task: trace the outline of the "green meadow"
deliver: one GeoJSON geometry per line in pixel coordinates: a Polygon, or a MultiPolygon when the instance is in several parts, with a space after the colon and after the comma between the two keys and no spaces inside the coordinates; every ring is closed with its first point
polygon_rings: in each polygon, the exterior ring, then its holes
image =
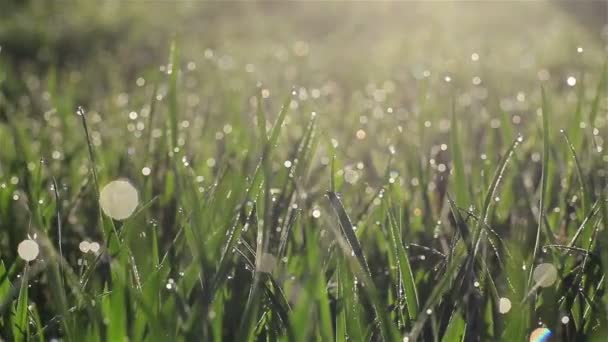
{"type": "Polygon", "coordinates": [[[604,341],[608,335],[608,70],[608,12],[602,2],[306,2],[227,2],[166,1],[46,2],[9,0],[0,5],[0,341],[604,341]]]}

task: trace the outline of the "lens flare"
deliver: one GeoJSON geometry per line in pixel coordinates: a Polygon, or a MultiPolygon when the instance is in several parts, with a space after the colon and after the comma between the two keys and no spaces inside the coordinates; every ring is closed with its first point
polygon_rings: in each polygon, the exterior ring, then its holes
{"type": "Polygon", "coordinates": [[[546,328],[537,328],[531,333],[529,341],[532,342],[548,342],[552,334],[551,330],[550,330],[546,328]]]}

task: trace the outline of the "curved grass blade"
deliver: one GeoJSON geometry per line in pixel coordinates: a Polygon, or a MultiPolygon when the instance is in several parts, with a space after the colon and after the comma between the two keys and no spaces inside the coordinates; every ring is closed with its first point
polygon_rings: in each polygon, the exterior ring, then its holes
{"type": "Polygon", "coordinates": [[[332,208],[338,219],[339,224],[341,228],[341,232],[346,239],[355,256],[366,272],[371,279],[371,273],[363,252],[362,248],[356,236],[353,225],[348,216],[340,199],[336,193],[330,191],[326,193],[332,208]]]}

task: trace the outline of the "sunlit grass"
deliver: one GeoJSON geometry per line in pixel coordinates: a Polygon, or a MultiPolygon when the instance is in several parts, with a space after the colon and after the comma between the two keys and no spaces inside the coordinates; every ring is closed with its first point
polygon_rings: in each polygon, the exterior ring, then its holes
{"type": "MultiPolygon", "coordinates": [[[[397,30],[401,19],[382,7],[346,9],[339,28],[326,38],[308,36],[288,22],[277,36],[256,35],[267,30],[265,24],[251,25],[250,42],[221,25],[217,29],[225,44],[195,42],[184,27],[165,19],[181,34],[171,43],[162,39],[145,65],[94,52],[78,61],[83,68],[53,62],[34,69],[0,52],[0,180],[0,337],[9,340],[161,340],[362,340],[411,341],[500,340],[515,341],[600,339],[608,334],[606,285],[608,204],[606,67],[601,45],[548,5],[524,5],[513,12],[554,13],[560,20],[541,18],[528,26],[536,32],[559,32],[531,42],[508,33],[518,23],[504,23],[491,39],[478,30],[495,16],[476,17],[450,5],[441,11],[433,5],[415,7],[419,16],[408,33],[397,30]],[[373,49],[362,51],[353,31],[373,49]],[[426,30],[425,21],[434,22],[440,29],[426,30]],[[384,24],[374,24],[373,18],[387,18],[384,24]]],[[[158,29],[129,8],[124,18],[140,18],[140,28],[158,29]]],[[[326,30],[327,18],[318,16],[315,29],[326,30]]],[[[293,21],[311,23],[313,18],[303,13],[293,21]]],[[[196,18],[199,8],[183,6],[194,13],[182,18],[196,18]]],[[[137,32],[126,31],[139,43],[137,32]]]]}

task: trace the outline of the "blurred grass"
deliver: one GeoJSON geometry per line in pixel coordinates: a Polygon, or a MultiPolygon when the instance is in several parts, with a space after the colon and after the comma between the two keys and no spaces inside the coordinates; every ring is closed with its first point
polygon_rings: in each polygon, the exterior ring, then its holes
{"type": "Polygon", "coordinates": [[[557,2],[317,4],[158,2],[63,3],[26,1],[6,3],[0,16],[0,171],[0,337],[9,340],[168,340],[403,340],[525,340],[537,326],[550,328],[555,340],[599,340],[608,333],[605,287],[608,155],[605,28],[583,25],[557,2]],[[139,191],[140,205],[134,215],[121,223],[103,215],[98,204],[99,187],[117,178],[128,178],[139,191]],[[535,265],[545,262],[556,265],[559,279],[551,287],[538,288],[531,277],[535,265]],[[42,246],[39,259],[27,265],[17,255],[16,246],[29,235],[42,246]],[[102,246],[100,253],[81,253],[80,241],[98,241],[102,246]],[[513,307],[506,315],[499,311],[499,300],[508,297],[513,307]]]}

